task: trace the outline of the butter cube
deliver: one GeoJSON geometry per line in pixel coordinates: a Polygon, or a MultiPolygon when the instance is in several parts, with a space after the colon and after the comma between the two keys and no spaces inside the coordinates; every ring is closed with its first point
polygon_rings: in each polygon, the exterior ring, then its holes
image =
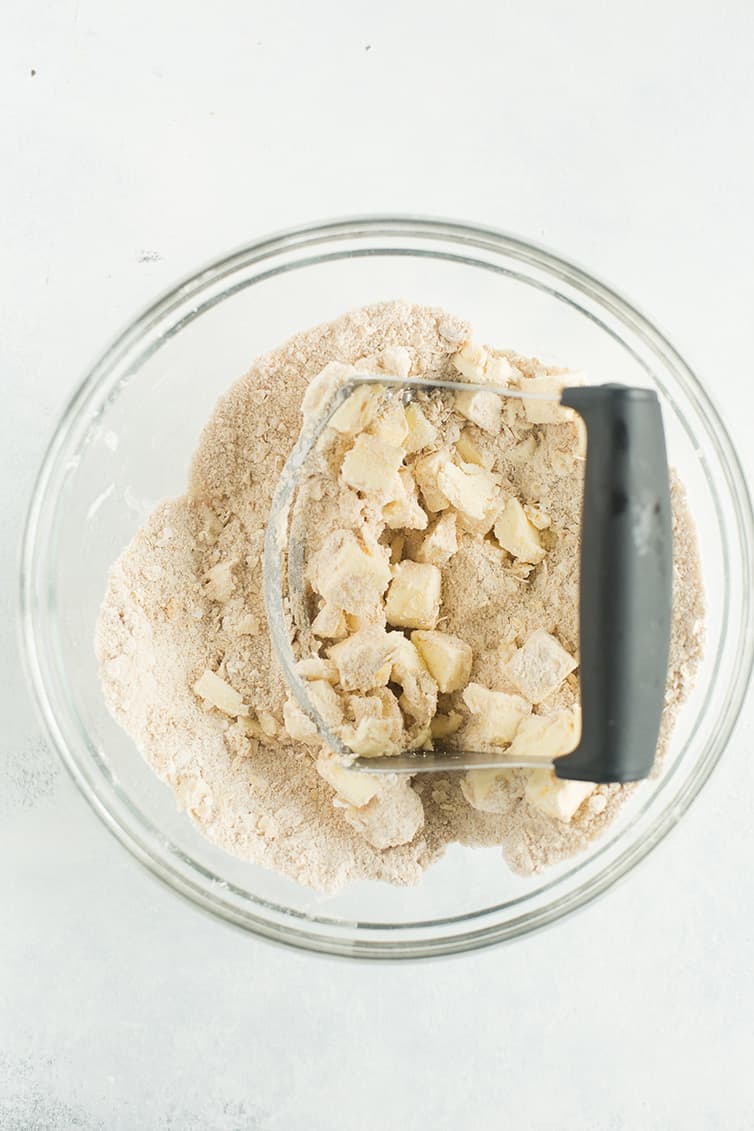
{"type": "Polygon", "coordinates": [[[481,534],[487,533],[492,527],[500,505],[499,486],[499,477],[477,465],[464,463],[459,466],[446,462],[438,471],[438,484],[445,497],[457,512],[464,526],[471,531],[481,534]]]}
{"type": "Polygon", "coordinates": [[[331,684],[325,680],[313,680],[307,682],[306,690],[313,706],[318,710],[324,721],[329,727],[334,728],[341,724],[343,716],[343,705],[340,697],[336,692],[331,684]]]}
{"type": "Polygon", "coordinates": [[[466,642],[454,635],[436,631],[419,630],[411,633],[411,641],[417,648],[441,693],[448,693],[465,687],[469,680],[473,659],[472,649],[466,642]]]}
{"type": "Polygon", "coordinates": [[[350,806],[343,811],[345,821],[362,835],[367,842],[380,851],[411,842],[424,822],[424,812],[421,800],[405,779],[383,785],[379,793],[366,804],[360,807],[350,806]]]}
{"type": "Polygon", "coordinates": [[[387,622],[395,627],[412,628],[434,628],[439,615],[441,588],[441,575],[438,567],[431,564],[418,563],[408,560],[400,563],[394,567],[394,576],[387,593],[385,604],[387,622]]]}
{"type": "Polygon", "coordinates": [[[387,722],[389,726],[389,737],[395,742],[402,741],[404,726],[404,720],[396,697],[388,687],[379,687],[369,694],[357,693],[347,697],[348,708],[357,726],[365,717],[387,722]]]}
{"type": "Polygon", "coordinates": [[[227,602],[232,595],[235,583],[232,572],[234,567],[237,563],[235,559],[222,561],[208,570],[203,579],[204,593],[211,600],[221,603],[227,602]]]}
{"type": "Polygon", "coordinates": [[[547,396],[549,400],[538,400],[527,397],[523,402],[525,414],[529,422],[538,424],[549,423],[560,423],[568,418],[568,412],[559,404],[563,386],[563,380],[553,376],[544,375],[531,378],[524,378],[521,384],[523,392],[547,396]]]}
{"type": "Polygon", "coordinates": [[[367,385],[359,385],[329,419],[329,426],[342,435],[355,435],[368,427],[373,418],[383,390],[381,386],[367,385]]]}
{"type": "Polygon", "coordinates": [[[437,686],[415,645],[399,632],[387,633],[391,644],[392,667],[391,672],[391,681],[400,685],[402,692],[399,702],[401,709],[414,720],[418,727],[428,727],[435,713],[437,704],[437,686]]]}
{"type": "Polygon", "coordinates": [[[485,368],[487,361],[487,352],[483,347],[468,341],[452,358],[456,370],[470,382],[480,383],[484,380],[485,368]]]}
{"type": "Polygon", "coordinates": [[[393,728],[389,719],[369,717],[363,717],[356,727],[342,727],[340,738],[357,755],[367,757],[391,756],[400,753],[400,748],[393,739],[393,728]]]}
{"type": "Polygon", "coordinates": [[[448,500],[440,488],[438,479],[441,469],[447,465],[449,461],[446,452],[433,452],[426,456],[417,459],[412,468],[415,479],[421,491],[427,509],[432,512],[442,511],[449,505],[448,500]]]}
{"type": "Polygon", "coordinates": [[[508,752],[512,757],[524,759],[540,756],[543,760],[552,759],[570,752],[575,748],[579,740],[580,722],[578,710],[560,710],[544,715],[531,715],[522,720],[508,752]]]}
{"type": "Polygon", "coordinates": [[[312,656],[300,660],[296,665],[296,672],[305,680],[324,680],[330,683],[336,683],[338,679],[338,670],[333,661],[316,656],[312,656]]]}
{"type": "Polygon", "coordinates": [[[516,382],[521,376],[518,370],[514,368],[507,358],[503,357],[490,356],[488,358],[485,370],[485,381],[492,384],[504,387],[516,382]]]}
{"type": "Polygon", "coordinates": [[[341,642],[331,646],[328,650],[328,657],[336,666],[341,687],[348,691],[367,691],[387,684],[390,678],[392,662],[390,641],[388,636],[382,628],[376,626],[361,629],[341,642]]]}
{"type": "Polygon", "coordinates": [[[428,518],[426,513],[419,503],[416,483],[409,468],[400,468],[390,492],[391,500],[383,506],[382,515],[389,529],[413,529],[424,530],[428,524],[428,518]]]}
{"type": "Polygon", "coordinates": [[[541,544],[538,531],[529,519],[517,498],[510,498],[494,524],[494,534],[500,545],[519,561],[531,564],[536,564],[542,561],[545,556],[545,551],[541,544]]]}
{"type": "Polygon", "coordinates": [[[250,711],[249,707],[244,705],[243,696],[221,677],[209,669],[206,669],[193,685],[193,690],[196,695],[203,699],[205,703],[232,717],[245,716],[249,715],[250,711]]]}
{"type": "Polygon", "coordinates": [[[461,781],[461,790],[466,800],[471,807],[479,811],[497,813],[503,812],[509,803],[509,799],[502,787],[509,775],[510,771],[504,769],[489,768],[468,771],[461,781]]]}
{"type": "Polygon", "coordinates": [[[422,541],[414,555],[417,562],[434,564],[439,566],[446,564],[458,548],[456,528],[456,515],[452,512],[447,512],[440,517],[422,541]]]}
{"type": "Polygon", "coordinates": [[[457,453],[463,462],[483,467],[489,470],[494,460],[491,454],[484,452],[475,438],[471,429],[465,427],[455,445],[457,453]]]}
{"type": "Polygon", "coordinates": [[[497,435],[501,432],[502,412],[502,405],[500,396],[491,392],[480,392],[464,391],[455,394],[455,406],[457,411],[466,418],[484,431],[497,435]]]}
{"type": "Polygon", "coordinates": [[[364,375],[375,376],[380,368],[381,369],[380,361],[376,354],[365,355],[357,359],[353,364],[353,368],[360,374],[364,375]]]}
{"type": "Polygon", "coordinates": [[[538,530],[548,529],[551,525],[551,517],[538,507],[532,504],[525,504],[523,509],[526,516],[534,527],[538,530]]]}
{"type": "Polygon", "coordinates": [[[311,627],[313,634],[321,638],[332,639],[343,639],[348,633],[345,614],[343,610],[325,601],[320,610],[311,622],[311,627]]]}
{"type": "Polygon", "coordinates": [[[265,736],[272,738],[277,736],[279,729],[278,722],[270,712],[262,710],[258,714],[258,718],[261,729],[265,736]]]}
{"type": "Polygon", "coordinates": [[[593,792],[596,787],[596,783],[558,779],[552,770],[545,768],[532,770],[527,783],[524,796],[528,803],[548,816],[565,823],[570,821],[583,803],[593,792]]]}
{"type": "Polygon", "coordinates": [[[380,791],[380,780],[378,776],[365,773],[342,766],[333,755],[324,753],[318,757],[315,766],[318,773],[336,792],[343,800],[358,808],[368,804],[380,791]]]}
{"type": "Polygon", "coordinates": [[[512,742],[521,721],[531,710],[531,704],[522,697],[488,689],[476,683],[470,683],[465,690],[462,697],[467,707],[474,718],[475,732],[483,743],[495,745],[505,745],[512,742]]]}
{"type": "Polygon", "coordinates": [[[531,634],[522,647],[518,649],[504,669],[506,675],[522,694],[532,703],[540,703],[554,693],[564,680],[577,666],[576,660],[563,648],[555,637],[541,629],[531,634]]]}
{"type": "Polygon", "coordinates": [[[391,400],[379,413],[370,428],[371,433],[384,443],[390,446],[405,449],[405,445],[409,432],[409,427],[403,404],[391,400]]]}
{"type": "Polygon", "coordinates": [[[384,348],[380,355],[380,366],[386,374],[403,378],[408,377],[411,369],[411,355],[408,349],[402,346],[393,346],[384,348]]]}
{"type": "MultiPolygon", "coordinates": [[[[319,712],[327,726],[334,729],[341,725],[343,717],[342,701],[329,682],[322,680],[314,680],[307,683],[307,693],[312,704],[319,712]]],[[[283,706],[283,720],[285,729],[291,738],[309,745],[318,745],[321,741],[316,725],[300,708],[293,698],[289,697],[283,706]]]]}
{"type": "Polygon", "coordinates": [[[408,427],[408,434],[403,445],[406,451],[410,453],[418,451],[432,444],[437,438],[437,428],[431,424],[420,407],[412,402],[405,407],[405,415],[408,427]]]}
{"type": "Polygon", "coordinates": [[[325,409],[339,388],[354,377],[355,370],[353,366],[337,362],[330,362],[309,383],[305,391],[301,407],[302,414],[305,420],[314,417],[318,417],[325,409]]]}
{"type": "Polygon", "coordinates": [[[402,462],[404,453],[399,447],[384,443],[380,438],[362,432],[344,458],[341,470],[341,481],[347,485],[361,491],[387,492],[394,480],[395,474],[402,462]]]}
{"type": "Polygon", "coordinates": [[[283,718],[285,730],[293,740],[310,745],[317,745],[321,742],[315,725],[292,698],[288,698],[283,707],[283,718]]]}
{"type": "Polygon", "coordinates": [[[384,603],[380,599],[369,605],[363,604],[358,614],[346,614],[346,623],[349,635],[369,627],[377,627],[384,629],[386,625],[386,619],[384,611],[384,603]]]}
{"type": "Polygon", "coordinates": [[[307,573],[313,587],[325,600],[327,604],[359,616],[364,608],[374,605],[384,592],[390,580],[389,551],[365,532],[361,537],[349,529],[335,532],[327,538],[321,549],[313,558],[307,573]]]}

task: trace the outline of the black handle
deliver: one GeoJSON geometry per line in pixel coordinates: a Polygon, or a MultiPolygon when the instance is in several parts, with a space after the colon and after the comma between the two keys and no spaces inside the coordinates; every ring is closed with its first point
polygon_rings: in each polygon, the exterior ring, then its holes
{"type": "Polygon", "coordinates": [[[583,416],[588,433],[582,523],[580,590],[580,676],[582,715],[582,737],[576,750],[555,760],[555,773],[560,778],[602,782],[629,782],[647,777],[654,763],[666,687],[672,606],[672,522],[668,465],[660,405],[653,390],[610,384],[566,389],[560,401],[583,416]]]}

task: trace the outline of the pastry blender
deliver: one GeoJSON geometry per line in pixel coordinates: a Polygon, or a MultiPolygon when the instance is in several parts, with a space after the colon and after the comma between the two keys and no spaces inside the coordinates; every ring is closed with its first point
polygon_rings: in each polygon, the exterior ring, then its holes
{"type": "Polygon", "coordinates": [[[315,725],[323,743],[353,769],[377,773],[415,773],[488,768],[551,766],[558,778],[600,782],[629,782],[647,777],[654,762],[665,692],[671,621],[672,537],[669,475],[661,410],[654,390],[613,384],[564,388],[558,402],[578,412],[587,427],[587,445],[582,516],[580,572],[580,660],[581,738],[575,749],[554,759],[542,757],[512,758],[502,750],[413,750],[391,757],[356,757],[324,720],[307,691],[306,681],[298,674],[291,641],[296,633],[305,642],[310,630],[304,579],[304,549],[291,534],[290,512],[306,463],[335,412],[361,384],[398,388],[404,401],[434,390],[494,393],[502,397],[552,399],[544,395],[501,386],[357,375],[340,386],[314,424],[305,428],[283,468],[272,505],[265,541],[264,568],[265,600],[273,645],[289,687],[302,711],[315,725]]]}

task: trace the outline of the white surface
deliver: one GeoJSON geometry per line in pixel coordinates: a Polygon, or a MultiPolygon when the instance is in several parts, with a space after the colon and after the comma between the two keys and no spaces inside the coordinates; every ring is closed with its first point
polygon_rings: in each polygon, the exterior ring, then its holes
{"type": "Polygon", "coordinates": [[[370,210],[427,212],[499,226],[546,243],[614,283],[654,317],[713,387],[751,474],[751,335],[754,169],[750,162],[754,26],[749,2],[464,3],[450,20],[447,5],[228,0],[220,4],[12,0],[3,9],[0,51],[0,212],[2,216],[0,480],[0,606],[5,646],[0,654],[0,1128],[294,1130],[461,1129],[740,1129],[754,1127],[754,1078],[750,1064],[754,987],[750,964],[754,940],[751,706],[723,763],[681,826],[622,886],[572,920],[523,943],[457,960],[399,967],[340,963],[272,948],[204,917],[154,882],[106,833],[61,770],[41,735],[25,694],[14,648],[15,554],[26,497],[49,432],[88,360],[145,301],[197,264],[242,241],[300,221],[370,210]]]}

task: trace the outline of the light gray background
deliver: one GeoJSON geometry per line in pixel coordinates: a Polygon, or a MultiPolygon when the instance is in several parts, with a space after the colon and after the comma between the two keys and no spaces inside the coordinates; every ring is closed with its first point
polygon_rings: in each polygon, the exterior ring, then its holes
{"type": "Polygon", "coordinates": [[[752,391],[754,28],[749,0],[558,3],[465,0],[451,18],[448,4],[161,0],[121,2],[9,0],[0,20],[0,381],[0,617],[0,854],[0,1128],[374,1130],[704,1129],[754,1128],[753,1022],[754,842],[751,707],[713,780],[677,830],[622,886],[570,921],[515,946],[430,965],[356,965],[275,949],[202,916],[142,872],[89,812],[42,737],[24,689],[14,637],[17,540],[32,478],[50,431],[88,361],[135,310],[183,273],[240,242],[300,221],[370,210],[429,212],[499,226],[548,244],[618,286],[654,317],[709,382],[752,472],[752,391]]]}

